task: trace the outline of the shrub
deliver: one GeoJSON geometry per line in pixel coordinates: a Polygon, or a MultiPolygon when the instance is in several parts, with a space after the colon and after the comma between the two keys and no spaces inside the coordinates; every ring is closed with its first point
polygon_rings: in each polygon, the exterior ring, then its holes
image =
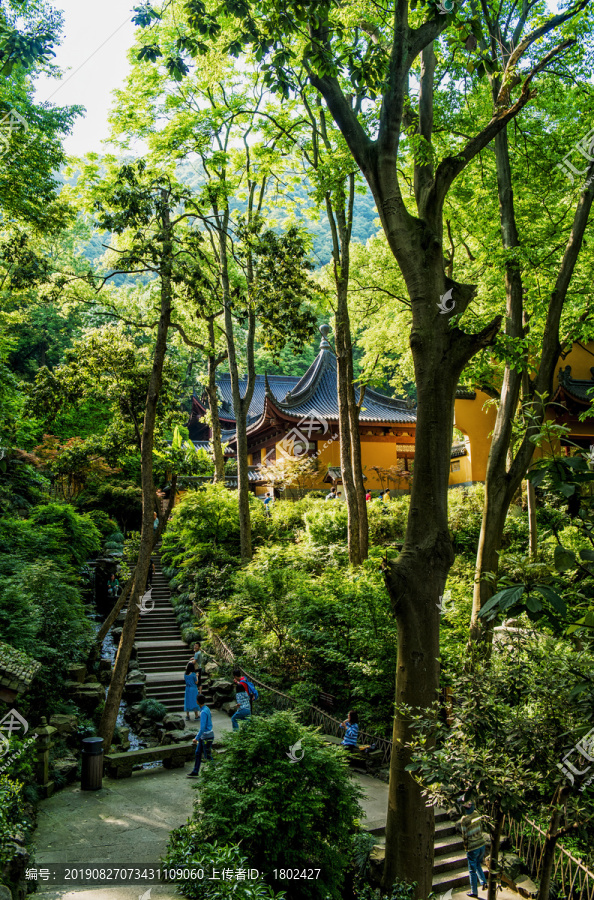
{"type": "Polygon", "coordinates": [[[19,850],[19,845],[13,842],[14,836],[25,829],[28,825],[25,814],[22,794],[23,790],[23,785],[3,774],[0,778],[0,872],[4,871],[19,850]]]}
{"type": "Polygon", "coordinates": [[[308,537],[314,545],[325,545],[339,543],[346,543],[347,539],[348,514],[346,504],[339,501],[318,501],[305,514],[305,524],[308,537]]]}
{"type": "Polygon", "coordinates": [[[193,826],[198,841],[239,844],[252,865],[267,874],[275,889],[285,889],[288,897],[303,900],[339,900],[356,819],[361,815],[358,799],[362,792],[352,781],[343,749],[326,746],[316,729],[303,727],[289,712],[276,712],[270,718],[249,718],[239,732],[224,738],[225,753],[220,755],[214,768],[209,766],[201,787],[199,815],[193,826]],[[289,881],[274,880],[273,869],[312,868],[321,869],[316,881],[299,881],[297,887],[289,881]],[[299,761],[291,762],[290,749],[299,761]]]}
{"type": "Polygon", "coordinates": [[[140,713],[153,721],[161,721],[167,713],[167,707],[153,699],[146,699],[141,701],[139,705],[140,713]]]}
{"type": "Polygon", "coordinates": [[[178,888],[184,896],[192,900],[223,900],[228,897],[234,900],[259,900],[266,897],[272,900],[283,900],[285,892],[275,893],[271,887],[259,881],[210,879],[210,873],[226,869],[247,871],[250,867],[249,862],[242,853],[239,847],[204,843],[199,839],[194,826],[190,825],[171,832],[165,863],[166,868],[178,868],[204,871],[204,877],[179,882],[178,888]]]}
{"type": "Polygon", "coordinates": [[[112,536],[114,532],[117,532],[117,522],[112,518],[104,510],[96,509],[91,509],[86,514],[88,518],[94,523],[104,539],[112,536]]]}
{"type": "Polygon", "coordinates": [[[70,553],[74,562],[79,565],[89,558],[94,556],[99,552],[101,545],[101,534],[92,520],[86,515],[79,514],[70,505],[53,502],[38,507],[31,513],[31,520],[36,526],[51,525],[58,525],[64,535],[64,545],[70,553]]]}

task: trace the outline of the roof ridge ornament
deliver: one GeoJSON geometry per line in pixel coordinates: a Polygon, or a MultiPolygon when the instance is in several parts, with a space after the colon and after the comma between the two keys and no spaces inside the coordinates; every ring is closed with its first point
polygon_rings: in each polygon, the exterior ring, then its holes
{"type": "Polygon", "coordinates": [[[333,330],[329,324],[325,323],[320,326],[319,330],[322,335],[322,340],[320,344],[320,350],[327,349],[331,349],[331,346],[327,339],[328,334],[333,330]]]}

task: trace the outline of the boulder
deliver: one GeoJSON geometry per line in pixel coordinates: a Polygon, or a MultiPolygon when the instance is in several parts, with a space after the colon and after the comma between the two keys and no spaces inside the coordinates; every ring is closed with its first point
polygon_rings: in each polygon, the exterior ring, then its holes
{"type": "Polygon", "coordinates": [[[140,681],[133,681],[127,680],[123,692],[123,698],[128,704],[132,703],[133,704],[142,701],[146,696],[146,688],[145,684],[146,676],[144,676],[144,680],[140,681]]]}
{"type": "Polygon", "coordinates": [[[6,885],[0,884],[0,900],[12,900],[12,894],[10,890],[6,885]]]}
{"type": "Polygon", "coordinates": [[[126,679],[126,683],[146,683],[146,674],[139,669],[134,667],[128,674],[126,679]]]}
{"type": "Polygon", "coordinates": [[[166,731],[180,730],[184,730],[184,717],[182,714],[172,713],[167,713],[163,719],[163,725],[166,731]]]}
{"type": "Polygon", "coordinates": [[[197,731],[174,730],[165,733],[160,741],[160,745],[165,745],[191,742],[195,737],[197,731]]]}
{"type": "Polygon", "coordinates": [[[102,685],[98,684],[84,684],[74,683],[74,687],[71,687],[69,691],[71,699],[86,713],[92,713],[105,696],[105,691],[102,685]]]}
{"type": "Polygon", "coordinates": [[[237,707],[237,703],[233,701],[228,701],[221,704],[221,709],[230,716],[235,712],[237,707]]]}
{"type": "Polygon", "coordinates": [[[84,682],[86,675],[86,666],[79,664],[72,664],[67,667],[67,670],[70,680],[81,683],[84,682]]]}
{"type": "Polygon", "coordinates": [[[74,715],[67,715],[55,714],[50,719],[49,724],[57,729],[58,733],[61,735],[71,735],[76,733],[78,725],[78,718],[74,715]]]}
{"type": "Polygon", "coordinates": [[[503,854],[500,859],[500,864],[502,867],[504,872],[514,883],[523,870],[523,864],[521,858],[515,853],[508,852],[503,854]]]}
{"type": "Polygon", "coordinates": [[[77,766],[78,764],[76,758],[68,757],[67,758],[56,760],[53,766],[53,777],[64,783],[68,784],[76,780],[77,774],[77,766]]]}
{"type": "Polygon", "coordinates": [[[206,663],[205,667],[205,671],[207,675],[215,675],[219,670],[219,666],[215,661],[206,663]]]}
{"type": "Polygon", "coordinates": [[[102,685],[106,686],[110,684],[112,672],[111,667],[108,669],[104,669],[99,672],[99,681],[102,685]]]}
{"type": "Polygon", "coordinates": [[[105,659],[103,658],[99,660],[99,672],[106,671],[111,672],[112,667],[112,663],[110,659],[105,659]]]}
{"type": "Polygon", "coordinates": [[[85,685],[86,684],[94,684],[98,683],[98,679],[96,675],[88,675],[84,680],[85,685]]]}
{"type": "Polygon", "coordinates": [[[226,679],[218,679],[212,683],[211,687],[215,692],[224,693],[233,693],[235,686],[234,682],[226,679]]]}

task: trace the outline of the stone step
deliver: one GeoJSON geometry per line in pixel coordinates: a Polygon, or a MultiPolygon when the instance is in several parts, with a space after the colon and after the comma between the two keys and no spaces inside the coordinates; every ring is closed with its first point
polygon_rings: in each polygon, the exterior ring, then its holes
{"type": "Polygon", "coordinates": [[[443,840],[436,840],[434,853],[435,857],[450,856],[458,852],[463,849],[463,842],[461,836],[457,835],[443,840]]]}
{"type": "Polygon", "coordinates": [[[466,855],[463,853],[462,855],[458,854],[454,856],[444,857],[438,857],[434,863],[434,871],[433,869],[434,876],[446,872],[459,869],[466,865],[466,855]]]}
{"type": "Polygon", "coordinates": [[[447,818],[435,823],[435,839],[440,841],[449,836],[456,834],[456,828],[453,822],[447,818]]]}
{"type": "Polygon", "coordinates": [[[437,894],[442,894],[451,889],[469,885],[469,874],[467,865],[461,866],[460,867],[441,874],[434,875],[432,885],[433,891],[437,894]]]}
{"type": "Polygon", "coordinates": [[[169,641],[148,640],[138,641],[134,641],[139,651],[158,649],[173,649],[182,648],[190,652],[188,645],[178,637],[177,640],[169,641]]]}

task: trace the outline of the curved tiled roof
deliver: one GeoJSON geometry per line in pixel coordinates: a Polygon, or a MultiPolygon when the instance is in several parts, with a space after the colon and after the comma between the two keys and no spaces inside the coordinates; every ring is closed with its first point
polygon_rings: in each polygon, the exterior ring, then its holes
{"type": "MultiPolygon", "coordinates": [[[[337,375],[336,357],[324,339],[319,353],[309,370],[284,396],[277,394],[273,380],[267,379],[266,394],[277,409],[289,416],[298,418],[315,416],[332,419],[338,419],[337,375]]],[[[416,411],[408,407],[405,401],[388,397],[371,388],[366,388],[358,421],[363,422],[411,423],[416,421],[416,411]]],[[[358,403],[361,392],[356,387],[355,394],[358,403]]]]}
{"type": "Polygon", "coordinates": [[[579,379],[575,379],[571,377],[571,366],[567,365],[564,369],[560,367],[558,377],[559,383],[561,388],[574,399],[583,404],[590,404],[594,396],[594,366],[590,369],[592,376],[591,380],[579,379]]]}

